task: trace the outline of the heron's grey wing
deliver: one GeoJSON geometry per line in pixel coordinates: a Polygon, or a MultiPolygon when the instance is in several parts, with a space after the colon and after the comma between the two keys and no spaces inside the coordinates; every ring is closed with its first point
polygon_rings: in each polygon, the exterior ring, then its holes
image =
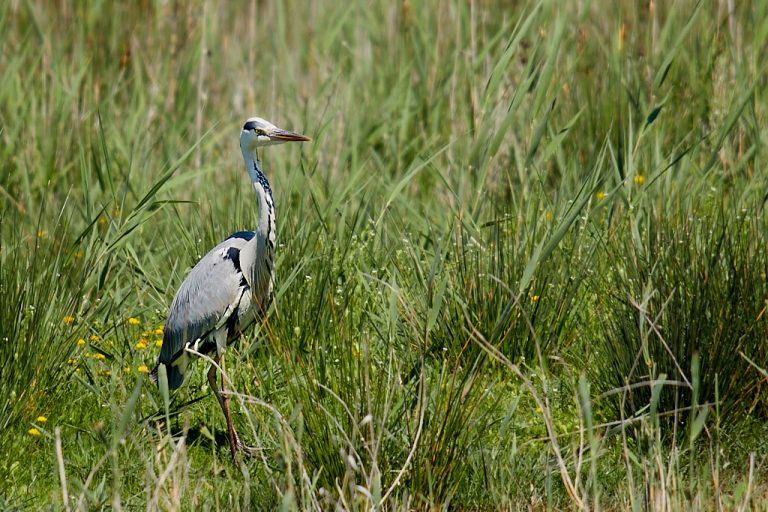
{"type": "MultiPolygon", "coordinates": [[[[243,274],[239,258],[241,249],[255,235],[251,232],[239,232],[231,236],[208,253],[195,265],[178,290],[172,304],[164,330],[163,345],[157,362],[169,364],[182,354],[186,345],[207,337],[212,331],[226,322],[233,313],[243,293],[248,290],[248,284],[243,274]]],[[[214,347],[199,347],[205,353],[214,347]]]]}

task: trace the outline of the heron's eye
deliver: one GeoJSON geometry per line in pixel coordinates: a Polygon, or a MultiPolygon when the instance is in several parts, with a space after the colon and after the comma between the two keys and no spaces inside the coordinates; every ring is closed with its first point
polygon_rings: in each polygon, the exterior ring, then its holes
{"type": "Polygon", "coordinates": [[[255,131],[256,134],[260,136],[266,135],[266,131],[260,128],[256,128],[255,131]]]}

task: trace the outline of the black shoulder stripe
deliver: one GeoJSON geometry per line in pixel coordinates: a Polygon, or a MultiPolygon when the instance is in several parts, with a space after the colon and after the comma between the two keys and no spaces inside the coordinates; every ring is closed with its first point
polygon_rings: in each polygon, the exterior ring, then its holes
{"type": "Polygon", "coordinates": [[[240,250],[234,247],[230,247],[227,251],[224,258],[232,261],[235,268],[238,272],[242,272],[239,256],[240,254],[240,250]]]}
{"type": "Polygon", "coordinates": [[[232,233],[228,239],[234,239],[232,238],[242,239],[248,241],[250,241],[255,235],[255,233],[251,231],[239,231],[239,232],[232,233]]]}

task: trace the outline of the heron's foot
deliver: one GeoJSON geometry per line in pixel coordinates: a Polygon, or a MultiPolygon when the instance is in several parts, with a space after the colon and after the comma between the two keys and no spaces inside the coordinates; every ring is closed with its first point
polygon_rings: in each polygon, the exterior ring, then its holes
{"type": "MultiPolygon", "coordinates": [[[[249,446],[243,443],[235,431],[234,435],[235,443],[234,447],[236,452],[240,452],[249,457],[255,457],[260,454],[261,450],[257,448],[249,446]]],[[[234,458],[234,451],[233,456],[234,458]]]]}

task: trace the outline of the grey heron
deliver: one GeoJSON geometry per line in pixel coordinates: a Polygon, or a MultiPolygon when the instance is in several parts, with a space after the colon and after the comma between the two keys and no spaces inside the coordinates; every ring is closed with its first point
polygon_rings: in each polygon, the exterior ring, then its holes
{"type": "Polygon", "coordinates": [[[240,145],[245,165],[257,196],[258,212],[258,226],[256,230],[236,232],[212,249],[195,265],[177,291],[165,325],[162,347],[155,366],[150,375],[151,381],[157,383],[159,365],[165,365],[169,388],[175,389],[182,385],[190,358],[187,348],[203,354],[211,354],[214,361],[207,374],[209,385],[217,398],[227,422],[228,438],[233,458],[238,450],[249,451],[241,442],[235,430],[230,411],[230,398],[223,375],[220,389],[216,383],[217,365],[224,372],[224,353],[228,343],[238,338],[244,330],[267,310],[270,300],[274,277],[274,257],[276,230],[274,199],[268,179],[263,172],[257,151],[260,147],[295,141],[307,141],[312,140],[301,134],[281,129],[261,118],[253,117],[246,121],[240,133],[240,145]]]}

